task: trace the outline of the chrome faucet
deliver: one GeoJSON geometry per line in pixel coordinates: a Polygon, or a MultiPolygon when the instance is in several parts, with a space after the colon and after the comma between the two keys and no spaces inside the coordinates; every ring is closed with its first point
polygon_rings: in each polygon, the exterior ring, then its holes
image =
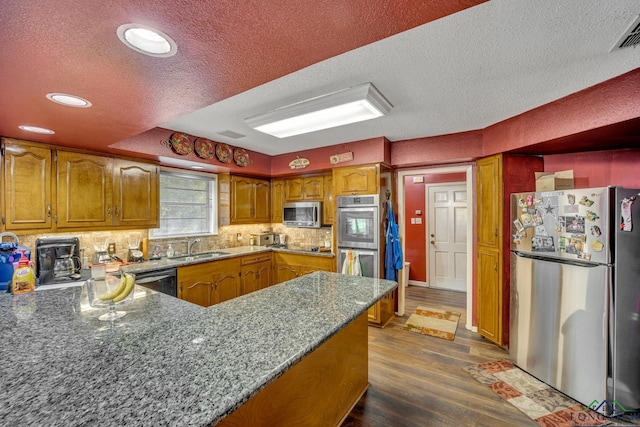
{"type": "Polygon", "coordinates": [[[201,241],[201,239],[200,238],[196,238],[192,240],[189,240],[187,243],[187,255],[190,256],[192,255],[192,246],[201,241]]]}

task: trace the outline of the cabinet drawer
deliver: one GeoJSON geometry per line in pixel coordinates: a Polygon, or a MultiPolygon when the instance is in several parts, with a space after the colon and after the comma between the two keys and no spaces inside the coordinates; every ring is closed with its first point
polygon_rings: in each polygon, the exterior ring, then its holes
{"type": "Polygon", "coordinates": [[[243,257],[241,260],[241,265],[248,265],[261,262],[267,261],[271,261],[271,257],[272,257],[271,253],[266,253],[264,254],[260,254],[248,256],[243,257]]]}

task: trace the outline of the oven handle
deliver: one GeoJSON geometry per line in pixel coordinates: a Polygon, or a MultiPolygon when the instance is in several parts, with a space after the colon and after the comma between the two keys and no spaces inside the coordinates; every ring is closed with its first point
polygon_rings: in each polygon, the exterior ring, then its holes
{"type": "Polygon", "coordinates": [[[173,277],[170,275],[163,275],[159,276],[152,276],[141,278],[143,279],[136,280],[136,284],[143,284],[150,283],[162,280],[168,278],[173,277]]]}

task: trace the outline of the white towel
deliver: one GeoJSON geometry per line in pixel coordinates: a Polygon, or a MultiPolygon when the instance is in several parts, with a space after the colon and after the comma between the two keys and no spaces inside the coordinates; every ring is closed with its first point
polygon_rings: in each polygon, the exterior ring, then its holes
{"type": "Polygon", "coordinates": [[[342,266],[342,270],[341,273],[344,274],[358,276],[362,276],[361,265],[360,266],[359,253],[350,250],[346,252],[346,256],[342,266]]]}

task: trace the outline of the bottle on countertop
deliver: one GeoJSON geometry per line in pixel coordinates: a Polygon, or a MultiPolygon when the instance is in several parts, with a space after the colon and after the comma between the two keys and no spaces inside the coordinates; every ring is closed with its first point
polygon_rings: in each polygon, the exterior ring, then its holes
{"type": "Polygon", "coordinates": [[[23,250],[18,264],[18,268],[14,271],[12,279],[12,293],[16,294],[21,293],[31,292],[35,290],[36,277],[29,261],[26,257],[25,250],[23,250]]]}
{"type": "Polygon", "coordinates": [[[325,234],[324,245],[325,248],[330,248],[331,246],[331,240],[332,240],[331,236],[331,232],[327,231],[325,234]]]}
{"type": "Polygon", "coordinates": [[[174,248],[173,250],[171,243],[170,245],[169,243],[166,251],[167,257],[173,257],[175,254],[174,248]]]}

